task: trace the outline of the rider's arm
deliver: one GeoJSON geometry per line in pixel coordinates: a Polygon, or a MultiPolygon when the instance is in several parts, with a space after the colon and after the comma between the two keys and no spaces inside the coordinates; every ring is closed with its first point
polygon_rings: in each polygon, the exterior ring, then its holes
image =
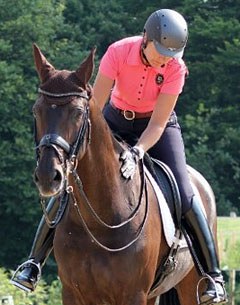
{"type": "Polygon", "coordinates": [[[153,146],[160,138],[165,128],[171,114],[176,104],[178,97],[178,95],[174,95],[162,93],[160,93],[157,100],[153,113],[147,127],[142,134],[136,146],[142,148],[145,152],[153,146]]]}
{"type": "Polygon", "coordinates": [[[106,102],[107,102],[111,92],[112,87],[113,87],[114,82],[115,81],[104,75],[100,72],[97,73],[99,74],[97,74],[93,88],[93,95],[97,102],[100,108],[103,109],[104,106],[106,102]]]}

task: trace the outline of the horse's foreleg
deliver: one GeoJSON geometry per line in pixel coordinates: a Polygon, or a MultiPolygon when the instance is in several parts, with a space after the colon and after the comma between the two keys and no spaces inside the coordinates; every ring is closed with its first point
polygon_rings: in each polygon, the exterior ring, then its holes
{"type": "Polygon", "coordinates": [[[80,295],[75,293],[73,289],[74,288],[67,288],[67,290],[64,286],[62,289],[62,304],[65,305],[81,305],[86,304],[80,300],[82,300],[80,295]]]}
{"type": "MultiPolygon", "coordinates": [[[[200,277],[199,277],[198,273],[194,267],[188,274],[176,287],[176,288],[178,295],[179,300],[181,304],[182,305],[197,305],[197,285],[199,281],[200,277]]],[[[200,295],[202,291],[200,289],[199,293],[200,295]]]]}

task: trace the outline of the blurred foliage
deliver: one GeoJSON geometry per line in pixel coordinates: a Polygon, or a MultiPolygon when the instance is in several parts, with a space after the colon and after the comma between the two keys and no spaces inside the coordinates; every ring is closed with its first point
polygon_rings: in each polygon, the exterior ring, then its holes
{"type": "Polygon", "coordinates": [[[17,288],[10,283],[11,273],[4,268],[0,268],[0,299],[4,296],[12,296],[15,305],[62,305],[61,298],[61,285],[59,280],[55,279],[51,284],[52,285],[48,285],[42,280],[40,281],[38,286],[36,290],[32,293],[27,293],[17,288]]]}
{"type": "MultiPolygon", "coordinates": [[[[0,261],[4,267],[14,269],[22,261],[27,258],[41,213],[37,191],[32,180],[32,175],[35,164],[35,158],[33,134],[33,122],[31,108],[37,96],[38,77],[34,67],[32,52],[32,42],[37,43],[52,64],[58,68],[76,69],[92,47],[97,46],[96,71],[101,57],[111,42],[126,36],[141,33],[147,16],[153,11],[160,8],[169,8],[176,9],[185,16],[189,24],[189,39],[184,58],[190,71],[183,93],[180,97],[177,109],[184,136],[188,163],[201,172],[211,184],[216,195],[218,215],[228,215],[231,210],[240,213],[239,201],[240,197],[239,179],[240,175],[240,128],[239,124],[240,110],[240,84],[239,80],[240,62],[239,41],[240,25],[240,0],[172,0],[168,1],[118,0],[101,1],[97,0],[24,0],[20,1],[10,0],[1,0],[0,5],[0,98],[1,102],[0,113],[0,151],[1,155],[0,170],[0,222],[1,226],[0,235],[1,246],[0,261]]],[[[57,268],[52,258],[44,272],[45,280],[50,281],[57,268]]]]}

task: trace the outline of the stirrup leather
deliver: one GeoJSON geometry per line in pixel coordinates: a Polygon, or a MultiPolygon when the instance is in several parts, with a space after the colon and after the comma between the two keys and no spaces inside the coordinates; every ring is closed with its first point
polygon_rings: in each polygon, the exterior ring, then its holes
{"type": "Polygon", "coordinates": [[[23,267],[27,267],[27,265],[33,265],[38,269],[38,273],[36,282],[34,283],[33,284],[34,289],[35,289],[37,285],[40,280],[41,276],[41,268],[39,263],[35,263],[32,258],[19,265],[18,267],[14,273],[10,280],[10,283],[27,292],[31,292],[34,291],[18,282],[16,278],[19,273],[25,268],[23,267]]]}
{"type": "Polygon", "coordinates": [[[200,305],[220,304],[226,303],[228,301],[223,279],[219,277],[215,277],[216,281],[208,274],[205,273],[204,275],[199,281],[197,285],[197,303],[200,305]],[[204,302],[200,301],[201,297],[199,297],[199,286],[202,281],[206,279],[212,283],[215,289],[215,295],[213,298],[208,300],[209,301],[204,302]],[[224,295],[222,296],[219,295],[216,285],[216,283],[218,283],[222,284],[224,295]]]}

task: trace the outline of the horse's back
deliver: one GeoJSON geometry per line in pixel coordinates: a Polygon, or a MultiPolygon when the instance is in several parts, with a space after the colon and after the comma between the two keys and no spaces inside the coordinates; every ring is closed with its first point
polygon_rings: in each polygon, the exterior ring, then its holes
{"type": "Polygon", "coordinates": [[[203,175],[192,167],[188,165],[188,170],[194,191],[196,196],[199,196],[201,200],[199,201],[203,203],[204,210],[210,226],[213,230],[213,233],[216,233],[216,227],[217,217],[216,206],[215,197],[212,189],[210,185],[207,180],[203,177],[203,175]]]}

